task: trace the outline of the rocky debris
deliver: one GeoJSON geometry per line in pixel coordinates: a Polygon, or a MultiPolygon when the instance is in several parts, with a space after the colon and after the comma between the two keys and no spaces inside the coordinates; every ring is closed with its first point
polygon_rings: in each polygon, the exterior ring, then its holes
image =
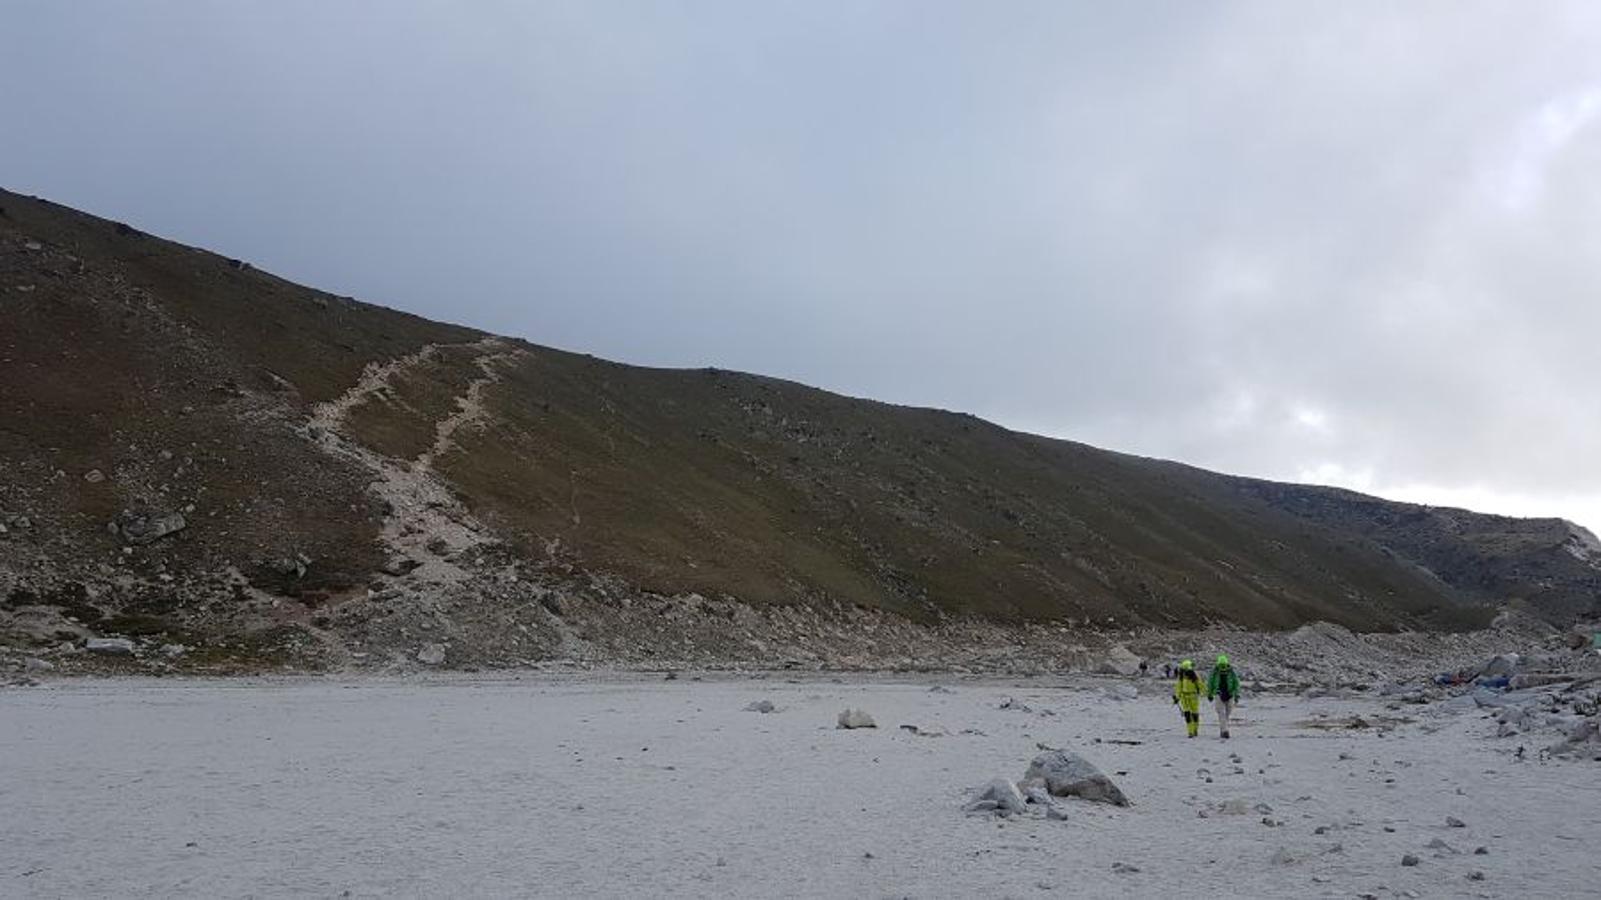
{"type": "Polygon", "coordinates": [[[1405,867],[1414,867],[1419,865],[1421,860],[1417,855],[1411,854],[1404,854],[1400,864],[1405,867]]]}
{"type": "Polygon", "coordinates": [[[185,655],[188,651],[188,647],[182,644],[171,643],[161,645],[158,651],[162,656],[168,659],[176,659],[185,655]]]}
{"type": "Polygon", "coordinates": [[[1455,828],[1465,828],[1466,824],[1464,821],[1453,816],[1446,816],[1445,823],[1448,827],[1455,828]]]}
{"type": "Polygon", "coordinates": [[[85,473],[83,477],[86,482],[92,484],[97,484],[105,481],[105,474],[98,469],[92,469],[85,473]]]}
{"type": "Polygon", "coordinates": [[[135,652],[135,646],[133,642],[125,638],[110,638],[97,637],[87,639],[85,648],[89,653],[108,656],[133,656],[135,652]]]}
{"type": "Polygon", "coordinates": [[[385,561],[381,568],[382,573],[396,577],[400,577],[408,574],[420,567],[423,563],[403,556],[394,556],[385,561]]]}
{"type": "Polygon", "coordinates": [[[1516,653],[1507,653],[1494,656],[1480,668],[1478,674],[1478,678],[1494,678],[1500,676],[1510,677],[1519,671],[1520,655],[1516,653]]]}
{"type": "Polygon", "coordinates": [[[1299,859],[1286,848],[1280,846],[1269,858],[1269,863],[1273,865],[1283,866],[1292,865],[1299,859]]]}
{"type": "Polygon", "coordinates": [[[776,707],[770,700],[762,699],[764,700],[755,701],[744,707],[744,711],[766,714],[772,713],[776,711],[776,707]]]}
{"type": "Polygon", "coordinates": [[[439,643],[424,644],[416,653],[416,659],[425,665],[432,666],[442,665],[446,660],[446,649],[444,645],[439,643]]]}
{"type": "Polygon", "coordinates": [[[1131,804],[1115,783],[1081,755],[1068,751],[1056,750],[1040,754],[1032,761],[1022,781],[1023,786],[1043,785],[1050,794],[1056,796],[1075,796],[1086,800],[1122,806],[1131,804]]]}
{"type": "Polygon", "coordinates": [[[847,708],[840,713],[837,718],[837,729],[845,729],[876,728],[876,721],[864,710],[847,708]]]}
{"type": "Polygon", "coordinates": [[[553,591],[545,591],[539,597],[539,604],[552,615],[562,619],[568,614],[569,610],[563,598],[557,593],[553,591]]]}
{"type": "Polygon", "coordinates": [[[121,537],[132,545],[145,545],[182,530],[188,526],[183,513],[174,513],[137,515],[127,514],[116,524],[121,537]]]}
{"type": "Polygon", "coordinates": [[[1026,810],[1026,799],[1016,784],[1004,778],[995,778],[985,785],[972,800],[964,806],[964,811],[969,813],[988,812],[1003,816],[1021,813],[1026,810]]]}
{"type": "Polygon", "coordinates": [[[54,664],[48,661],[34,657],[30,657],[24,660],[24,670],[31,673],[39,673],[52,671],[56,668],[54,664]]]}
{"type": "Polygon", "coordinates": [[[1111,868],[1114,873],[1124,875],[1137,874],[1141,872],[1140,868],[1136,866],[1119,861],[1113,863],[1111,868]]]}
{"type": "Polygon", "coordinates": [[[1139,675],[1141,658],[1122,644],[1118,644],[1107,650],[1095,669],[1095,673],[1127,676],[1139,675]]]}

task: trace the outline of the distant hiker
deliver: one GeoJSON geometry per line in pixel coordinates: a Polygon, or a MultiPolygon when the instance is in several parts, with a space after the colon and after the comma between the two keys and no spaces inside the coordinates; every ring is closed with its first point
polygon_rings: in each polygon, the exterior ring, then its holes
{"type": "Polygon", "coordinates": [[[1142,679],[1148,675],[1148,663],[1144,660],[1139,661],[1139,675],[1142,679]]]}
{"type": "Polygon", "coordinates": [[[1229,719],[1239,695],[1240,686],[1238,676],[1231,666],[1227,655],[1220,653],[1209,676],[1207,687],[1207,697],[1209,701],[1215,701],[1215,709],[1217,713],[1221,739],[1229,739],[1229,719]]]}
{"type": "Polygon", "coordinates": [[[1169,679],[1174,677],[1174,673],[1173,666],[1168,663],[1164,663],[1163,670],[1163,679],[1169,679]]]}
{"type": "Polygon", "coordinates": [[[1199,728],[1199,698],[1201,691],[1201,685],[1195,672],[1193,662],[1187,659],[1178,664],[1177,677],[1173,690],[1173,703],[1180,706],[1189,738],[1196,738],[1199,728]]]}

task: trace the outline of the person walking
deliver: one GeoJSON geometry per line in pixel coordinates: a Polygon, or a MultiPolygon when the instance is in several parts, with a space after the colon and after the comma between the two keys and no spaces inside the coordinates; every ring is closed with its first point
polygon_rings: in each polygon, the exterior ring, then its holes
{"type": "Polygon", "coordinates": [[[1201,685],[1194,669],[1193,661],[1187,659],[1179,663],[1176,680],[1173,689],[1173,703],[1180,706],[1189,738],[1195,738],[1199,730],[1199,699],[1201,691],[1201,685]]]}
{"type": "Polygon", "coordinates": [[[1226,654],[1219,654],[1209,676],[1206,693],[1208,700],[1214,702],[1219,724],[1220,738],[1225,740],[1229,739],[1229,721],[1239,694],[1240,687],[1238,675],[1234,671],[1226,654]]]}

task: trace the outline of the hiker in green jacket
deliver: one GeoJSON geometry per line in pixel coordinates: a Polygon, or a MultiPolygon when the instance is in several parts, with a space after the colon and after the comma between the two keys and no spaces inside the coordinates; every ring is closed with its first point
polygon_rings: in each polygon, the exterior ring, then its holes
{"type": "Polygon", "coordinates": [[[1207,699],[1214,702],[1219,725],[1221,739],[1229,739],[1229,719],[1239,695],[1240,685],[1237,673],[1232,669],[1227,655],[1220,653],[1210,673],[1207,685],[1207,699]]]}

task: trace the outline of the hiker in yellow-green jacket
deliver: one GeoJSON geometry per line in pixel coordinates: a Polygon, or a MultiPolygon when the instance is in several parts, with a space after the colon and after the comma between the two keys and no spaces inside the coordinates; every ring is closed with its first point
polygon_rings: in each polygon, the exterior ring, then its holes
{"type": "Polygon", "coordinates": [[[1221,739],[1229,739],[1229,720],[1239,696],[1240,682],[1237,673],[1232,669],[1227,655],[1219,654],[1209,676],[1206,692],[1209,701],[1215,701],[1215,708],[1217,712],[1221,739]]]}
{"type": "Polygon", "coordinates": [[[1195,671],[1193,661],[1186,659],[1179,664],[1176,681],[1173,690],[1173,703],[1180,706],[1186,726],[1189,739],[1196,737],[1199,729],[1199,700],[1202,688],[1195,671]]]}

